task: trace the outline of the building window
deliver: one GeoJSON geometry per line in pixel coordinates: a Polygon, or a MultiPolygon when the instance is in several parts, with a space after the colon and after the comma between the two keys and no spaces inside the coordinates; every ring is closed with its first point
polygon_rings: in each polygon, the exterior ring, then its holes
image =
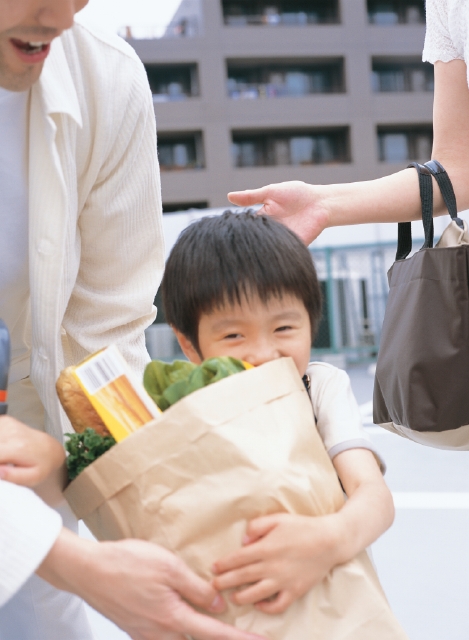
{"type": "Polygon", "coordinates": [[[206,201],[199,201],[197,202],[171,203],[163,203],[163,213],[168,214],[193,210],[195,209],[197,210],[209,208],[209,203],[206,201]]]}
{"type": "Polygon", "coordinates": [[[161,170],[165,171],[189,169],[198,169],[204,167],[204,159],[202,139],[202,135],[200,132],[186,133],[169,133],[165,132],[158,134],[158,156],[161,170]]]}
{"type": "Polygon", "coordinates": [[[252,62],[229,60],[227,64],[227,87],[229,97],[235,99],[245,99],[270,98],[288,96],[302,96],[319,93],[332,93],[343,92],[345,88],[343,58],[338,59],[300,63],[252,62]]]}
{"type": "Polygon", "coordinates": [[[161,102],[179,100],[199,96],[199,88],[197,64],[189,64],[159,65],[147,64],[145,66],[153,97],[154,102],[161,102]]]}
{"type": "Polygon", "coordinates": [[[299,26],[320,23],[339,23],[339,13],[338,0],[222,0],[224,23],[228,26],[245,26],[249,25],[266,26],[299,26]]]}
{"type": "Polygon", "coordinates": [[[348,129],[344,128],[309,131],[299,131],[233,132],[232,139],[232,147],[233,163],[235,167],[276,166],[287,165],[308,165],[330,163],[341,163],[349,161],[348,129]]]}
{"type": "Polygon", "coordinates": [[[433,138],[432,125],[411,126],[406,128],[398,127],[378,127],[379,160],[383,162],[396,163],[402,163],[410,161],[425,162],[431,158],[431,154],[433,138]]]}
{"type": "Polygon", "coordinates": [[[372,89],[376,92],[431,92],[434,88],[434,76],[433,65],[416,60],[412,61],[400,61],[397,59],[382,60],[375,58],[372,63],[372,89]]]}
{"type": "Polygon", "coordinates": [[[373,24],[380,25],[413,24],[425,24],[425,11],[424,0],[367,0],[369,22],[373,24]]]}

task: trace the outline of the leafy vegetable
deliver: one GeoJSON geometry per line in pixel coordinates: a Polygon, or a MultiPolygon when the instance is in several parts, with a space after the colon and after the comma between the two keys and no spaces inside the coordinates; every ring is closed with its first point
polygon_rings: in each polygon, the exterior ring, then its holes
{"type": "Polygon", "coordinates": [[[69,479],[72,480],[80,474],[86,467],[116,444],[115,439],[111,436],[107,436],[103,437],[90,428],[88,428],[82,433],[68,433],[64,435],[69,439],[65,443],[65,448],[69,454],[66,461],[69,479]]]}
{"type": "Polygon", "coordinates": [[[159,361],[153,361],[147,365],[144,374],[144,387],[157,405],[163,411],[184,397],[197,390],[231,375],[245,370],[245,366],[241,361],[231,357],[217,357],[206,360],[199,366],[183,361],[176,361],[172,363],[166,363],[159,361]]]}

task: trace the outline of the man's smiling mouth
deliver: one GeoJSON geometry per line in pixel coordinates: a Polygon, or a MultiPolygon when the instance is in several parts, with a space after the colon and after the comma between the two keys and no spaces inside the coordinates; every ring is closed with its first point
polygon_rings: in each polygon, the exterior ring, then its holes
{"type": "Polygon", "coordinates": [[[41,53],[46,51],[50,45],[50,42],[34,41],[30,41],[28,42],[13,38],[10,41],[15,48],[28,55],[33,55],[41,53]]]}

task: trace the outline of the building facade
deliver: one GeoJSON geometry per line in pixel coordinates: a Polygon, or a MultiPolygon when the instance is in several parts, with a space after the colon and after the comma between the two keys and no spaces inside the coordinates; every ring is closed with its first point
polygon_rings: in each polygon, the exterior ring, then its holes
{"type": "Polygon", "coordinates": [[[150,38],[151,28],[138,34],[127,28],[127,38],[146,66],[153,93],[158,132],[158,150],[161,167],[164,211],[168,213],[196,207],[217,207],[227,205],[226,192],[288,180],[300,180],[323,184],[376,178],[398,170],[412,160],[426,160],[430,157],[432,138],[433,67],[420,61],[425,31],[424,1],[416,0],[184,0],[162,38],[150,38]]]}

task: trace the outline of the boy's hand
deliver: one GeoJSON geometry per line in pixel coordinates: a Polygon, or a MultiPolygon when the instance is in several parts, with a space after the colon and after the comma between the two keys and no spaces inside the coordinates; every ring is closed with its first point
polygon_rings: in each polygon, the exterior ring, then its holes
{"type": "Polygon", "coordinates": [[[216,562],[212,570],[217,576],[212,583],[218,591],[242,587],[231,596],[232,601],[238,605],[255,604],[256,608],[266,613],[275,614],[285,611],[293,601],[299,598],[311,588],[322,580],[338,562],[337,553],[337,528],[335,515],[312,517],[288,514],[276,514],[255,519],[249,523],[247,530],[243,548],[227,557],[216,562]]]}
{"type": "Polygon", "coordinates": [[[9,416],[1,416],[0,421],[0,479],[6,480],[16,484],[34,488],[39,485],[62,467],[65,460],[65,452],[62,446],[53,438],[47,434],[31,428],[9,416]]]}

